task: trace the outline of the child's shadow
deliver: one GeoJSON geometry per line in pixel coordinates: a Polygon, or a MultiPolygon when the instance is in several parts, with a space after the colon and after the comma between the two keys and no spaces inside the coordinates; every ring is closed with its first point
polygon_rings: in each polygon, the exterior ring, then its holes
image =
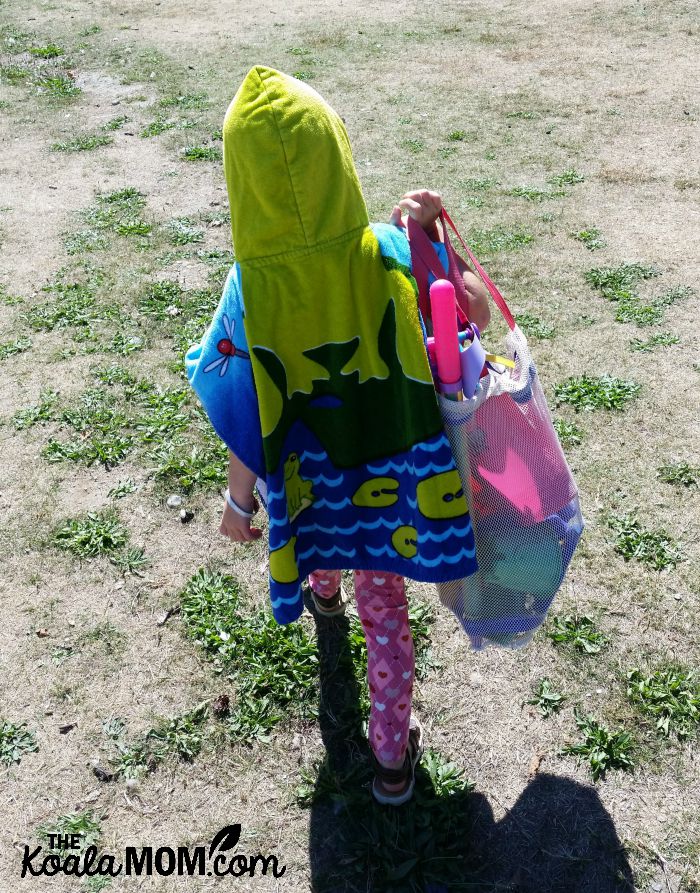
{"type": "Polygon", "coordinates": [[[372,777],[360,709],[360,693],[352,671],[348,619],[317,619],[320,670],[319,721],[327,755],[306,798],[311,809],[309,850],[313,893],[451,893],[458,890],[488,893],[621,893],[635,890],[632,874],[612,821],[594,789],[554,775],[542,774],[529,783],[510,812],[497,824],[486,797],[470,790],[458,773],[436,754],[426,753],[417,774],[415,797],[402,808],[376,806],[368,789],[372,777]]]}

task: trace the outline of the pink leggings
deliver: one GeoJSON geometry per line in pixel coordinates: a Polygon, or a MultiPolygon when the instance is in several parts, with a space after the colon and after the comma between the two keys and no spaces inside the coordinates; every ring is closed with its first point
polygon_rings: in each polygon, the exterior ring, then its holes
{"type": "MultiPolygon", "coordinates": [[[[408,610],[403,577],[385,572],[355,570],[355,590],[358,612],[365,633],[368,655],[368,678],[371,706],[369,722],[369,742],[376,757],[384,764],[403,760],[408,740],[415,666],[413,640],[408,621],[408,610]]],[[[321,598],[332,597],[341,585],[341,571],[314,571],[309,578],[309,583],[315,594],[321,598]]]]}

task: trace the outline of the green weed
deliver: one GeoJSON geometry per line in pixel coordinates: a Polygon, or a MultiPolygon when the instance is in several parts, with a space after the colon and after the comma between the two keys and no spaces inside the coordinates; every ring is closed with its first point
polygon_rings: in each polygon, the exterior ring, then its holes
{"type": "Polygon", "coordinates": [[[635,338],[630,340],[630,349],[634,351],[649,352],[660,346],[670,346],[680,342],[679,337],[670,332],[663,332],[655,334],[646,340],[635,338]]]}
{"type": "Polygon", "coordinates": [[[0,361],[6,359],[11,356],[27,351],[32,347],[32,342],[30,338],[25,336],[21,336],[10,342],[0,343],[0,361]]]}
{"type": "Polygon", "coordinates": [[[236,702],[227,720],[231,735],[237,740],[266,739],[271,729],[286,715],[308,716],[315,714],[318,670],[318,658],[315,644],[302,624],[278,625],[269,611],[260,609],[250,612],[245,608],[236,579],[201,568],[189,581],[181,595],[181,614],[186,631],[215,663],[218,669],[234,681],[237,688],[236,702]]]}
{"type": "Polygon", "coordinates": [[[77,849],[70,852],[84,852],[90,845],[97,845],[101,836],[101,826],[97,816],[91,809],[81,813],[71,813],[60,815],[53,821],[45,822],[38,826],[36,830],[37,836],[45,842],[49,853],[55,854],[62,851],[55,849],[48,849],[49,837],[59,835],[63,836],[78,835],[80,839],[77,849]]]}
{"type": "Polygon", "coordinates": [[[190,395],[189,389],[174,389],[161,392],[155,391],[143,396],[140,401],[144,411],[134,419],[133,425],[141,442],[147,444],[170,440],[178,433],[187,429],[190,424],[190,416],[180,411],[188,403],[190,395]]]}
{"type": "Polygon", "coordinates": [[[25,316],[27,322],[35,331],[51,331],[57,328],[89,328],[97,315],[96,288],[97,282],[92,279],[87,281],[56,281],[46,286],[42,290],[52,296],[52,300],[43,302],[30,309],[25,316]]]}
{"type": "Polygon", "coordinates": [[[425,148],[425,144],[423,140],[416,138],[408,138],[401,141],[401,146],[412,154],[420,154],[425,148]]]}
{"type": "Polygon", "coordinates": [[[83,213],[84,220],[99,230],[107,230],[124,236],[137,235],[147,235],[153,227],[139,215],[145,205],[145,195],[134,187],[127,187],[110,193],[97,195],[97,204],[87,209],[83,213]]]}
{"type": "Polygon", "coordinates": [[[457,150],[453,147],[440,147],[437,151],[439,157],[445,159],[450,157],[454,155],[457,150]]]}
{"type": "Polygon", "coordinates": [[[696,733],[700,724],[700,680],[696,672],[676,666],[671,666],[646,674],[638,668],[631,670],[627,675],[627,694],[633,704],[643,714],[654,720],[656,730],[667,738],[673,733],[680,739],[689,738],[696,733]]]}
{"type": "Polygon", "coordinates": [[[171,107],[189,109],[206,109],[210,104],[209,99],[205,93],[201,92],[200,93],[188,94],[166,97],[160,100],[159,105],[167,108],[171,107]]]}
{"type": "Polygon", "coordinates": [[[54,420],[55,416],[54,410],[56,402],[58,398],[58,391],[45,390],[40,393],[40,402],[33,406],[17,411],[13,417],[13,425],[18,430],[23,430],[30,427],[39,422],[50,421],[54,420]]]}
{"type": "Polygon", "coordinates": [[[526,703],[536,706],[543,717],[546,718],[557,712],[561,709],[566,698],[561,694],[553,690],[551,682],[548,678],[544,677],[539,680],[538,685],[533,697],[526,703]]]}
{"type": "Polygon", "coordinates": [[[585,177],[572,169],[568,169],[559,174],[550,177],[547,182],[554,187],[561,187],[569,185],[575,185],[585,181],[585,177]]]}
{"type": "Polygon", "coordinates": [[[150,138],[158,136],[167,131],[175,128],[177,125],[175,121],[167,120],[160,118],[150,123],[141,131],[140,136],[143,138],[150,138]]]}
{"type": "Polygon", "coordinates": [[[226,483],[226,464],[228,454],[224,444],[219,442],[203,448],[199,446],[191,446],[181,441],[174,441],[155,450],[148,457],[157,464],[153,473],[156,480],[164,489],[180,490],[187,493],[199,488],[211,490],[220,489],[226,483]]]}
{"type": "Polygon", "coordinates": [[[519,110],[521,111],[516,111],[506,114],[506,118],[509,119],[532,120],[536,120],[539,116],[534,112],[526,110],[519,110]]]}
{"type": "Polygon", "coordinates": [[[30,54],[37,58],[46,59],[52,59],[64,55],[64,50],[55,44],[50,44],[40,47],[31,47],[29,50],[30,54]]]}
{"type": "MultiPolygon", "coordinates": [[[[352,775],[348,772],[336,777],[334,786],[341,793],[334,795],[331,785],[330,797],[338,809],[343,806],[350,811],[349,821],[353,832],[338,868],[344,878],[356,877],[363,887],[365,878],[371,878],[372,889],[391,891],[397,893],[414,893],[446,886],[457,889],[464,885],[464,844],[470,822],[466,805],[468,793],[473,787],[462,770],[433,750],[427,750],[424,755],[416,775],[416,787],[413,799],[403,807],[394,809],[379,806],[365,793],[350,793],[348,786],[357,791],[362,778],[358,770],[352,775]]],[[[340,889],[342,882],[339,877],[329,878],[329,889],[340,889]]],[[[321,793],[318,799],[328,799],[328,794],[321,793]]],[[[366,771],[364,780],[369,780],[366,771]]]]}
{"type": "Polygon", "coordinates": [[[656,471],[660,481],[690,488],[700,486],[700,466],[693,466],[686,462],[678,462],[662,466],[656,471]]]}
{"type": "Polygon", "coordinates": [[[101,126],[101,130],[106,132],[115,131],[121,128],[124,124],[130,122],[128,116],[118,116],[118,117],[111,119],[107,122],[101,126]]]}
{"type": "Polygon", "coordinates": [[[447,139],[451,141],[464,141],[467,135],[466,131],[462,130],[454,130],[448,134],[447,139]]]}
{"type": "Polygon", "coordinates": [[[197,244],[204,242],[204,232],[195,226],[191,218],[185,217],[180,217],[172,219],[166,226],[171,243],[178,245],[197,244]]]}
{"type": "Polygon", "coordinates": [[[137,576],[142,576],[140,571],[151,564],[150,560],[145,554],[143,548],[131,547],[118,554],[111,557],[110,561],[119,569],[122,574],[131,574],[137,576]]]}
{"type": "Polygon", "coordinates": [[[7,82],[11,85],[16,86],[24,82],[30,73],[28,70],[16,64],[4,64],[0,66],[0,80],[7,82]]]}
{"type": "Polygon", "coordinates": [[[114,487],[108,491],[108,498],[115,499],[121,499],[137,491],[138,487],[132,479],[128,478],[123,481],[121,481],[114,487]]]}
{"type": "Polygon", "coordinates": [[[657,570],[662,570],[667,567],[674,567],[683,560],[684,556],[677,542],[663,530],[653,531],[643,528],[637,517],[631,514],[610,517],[607,524],[616,534],[615,551],[627,561],[633,558],[652,567],[657,570]]]}
{"type": "Polygon", "coordinates": [[[57,547],[70,552],[80,558],[92,558],[103,555],[109,556],[114,555],[125,546],[128,540],[128,530],[119,520],[114,512],[108,510],[99,513],[91,512],[80,518],[70,519],[66,521],[54,531],[53,542],[57,547]]]}
{"type": "Polygon", "coordinates": [[[538,317],[528,313],[519,313],[517,317],[517,322],[520,328],[529,336],[538,338],[542,340],[548,340],[553,338],[555,334],[555,328],[545,323],[538,317]]]}
{"type": "MultiPolygon", "coordinates": [[[[301,69],[293,72],[292,76],[301,81],[308,81],[314,79],[314,74],[313,70],[307,69],[301,69]]],[[[304,59],[305,62],[309,62],[311,60],[304,59]]]]}
{"type": "Polygon", "coordinates": [[[36,82],[39,93],[53,99],[59,99],[74,98],[80,95],[82,91],[68,75],[58,75],[41,79],[36,82]]]}
{"type": "Polygon", "coordinates": [[[522,229],[509,229],[500,225],[488,230],[472,230],[469,236],[468,243],[476,255],[489,255],[499,252],[517,250],[533,242],[534,236],[530,233],[522,229]]]}
{"type": "Polygon", "coordinates": [[[588,271],[584,274],[585,280],[591,285],[599,290],[604,297],[614,301],[628,298],[635,295],[633,288],[638,281],[645,281],[660,275],[660,271],[652,266],[633,263],[611,268],[595,268],[588,271]]]}
{"type": "Polygon", "coordinates": [[[110,470],[118,465],[133,447],[133,438],[116,433],[110,432],[105,434],[96,434],[86,440],[82,438],[65,442],[50,438],[46,445],[41,452],[41,456],[49,462],[60,462],[67,461],[84,464],[90,466],[96,463],[102,464],[106,469],[110,470]]]}
{"type": "Polygon", "coordinates": [[[88,26],[79,32],[79,36],[84,37],[95,35],[102,32],[101,26],[94,24],[96,25],[88,26]]]}
{"type": "Polygon", "coordinates": [[[54,151],[57,151],[70,153],[84,151],[89,151],[101,147],[112,145],[114,140],[112,136],[103,132],[102,134],[87,134],[79,136],[66,142],[53,143],[50,148],[54,151]]]}
{"type": "Polygon", "coordinates": [[[564,419],[556,419],[553,423],[556,432],[562,446],[575,446],[581,444],[584,436],[584,431],[574,423],[564,419]]]}
{"type": "Polygon", "coordinates": [[[534,187],[524,186],[518,186],[510,188],[506,191],[506,195],[523,198],[529,201],[539,203],[554,198],[561,197],[565,195],[564,191],[557,191],[551,192],[534,187]]]}
{"type": "Polygon", "coordinates": [[[593,781],[597,781],[610,770],[619,769],[631,772],[635,766],[633,751],[634,744],[630,734],[622,730],[612,731],[589,716],[583,715],[580,711],[576,711],[576,723],[585,736],[583,742],[563,748],[562,753],[578,756],[580,762],[587,761],[590,765],[593,781]]]}
{"type": "Polygon", "coordinates": [[[103,234],[94,230],[81,230],[74,233],[65,235],[64,246],[68,255],[81,255],[87,252],[101,251],[107,248],[109,244],[108,238],[103,234]]]}
{"type": "Polygon", "coordinates": [[[7,766],[20,763],[22,756],[26,753],[34,752],[39,749],[35,735],[30,731],[24,723],[18,725],[0,718],[0,764],[7,766]]]}
{"type": "Polygon", "coordinates": [[[188,161],[217,161],[221,160],[221,151],[218,147],[204,146],[190,146],[182,149],[181,154],[184,159],[188,161]]]}
{"type": "Polygon", "coordinates": [[[499,181],[491,177],[473,177],[460,180],[460,187],[461,187],[467,190],[478,191],[483,191],[491,189],[499,185],[499,181]]]}
{"type": "Polygon", "coordinates": [[[556,385],[554,391],[557,405],[564,403],[572,406],[577,410],[591,411],[596,409],[621,410],[625,404],[638,395],[642,386],[635,382],[616,378],[608,375],[598,376],[584,375],[567,379],[564,383],[556,385]]]}
{"type": "Polygon", "coordinates": [[[584,654],[598,654],[602,648],[608,644],[608,639],[603,633],[597,630],[594,620],[589,615],[576,615],[554,616],[546,632],[547,637],[555,644],[565,644],[577,651],[584,654]]]}
{"type": "Polygon", "coordinates": [[[118,629],[114,624],[107,620],[99,623],[81,633],[77,640],[77,646],[82,647],[86,645],[97,644],[105,651],[112,654],[122,651],[125,646],[127,638],[124,632],[118,629]]]}
{"type": "MultiPolygon", "coordinates": [[[[169,757],[174,756],[185,762],[190,762],[200,753],[205,737],[204,725],[209,715],[208,704],[204,702],[185,714],[171,719],[165,719],[129,747],[121,743],[119,756],[114,764],[117,772],[126,777],[133,777],[154,770],[169,757]]],[[[115,743],[120,744],[119,739],[115,737],[115,743]]]]}
{"type": "Polygon", "coordinates": [[[588,250],[592,251],[604,248],[607,244],[601,236],[601,231],[594,227],[576,232],[570,233],[571,237],[582,243],[588,250]]]}

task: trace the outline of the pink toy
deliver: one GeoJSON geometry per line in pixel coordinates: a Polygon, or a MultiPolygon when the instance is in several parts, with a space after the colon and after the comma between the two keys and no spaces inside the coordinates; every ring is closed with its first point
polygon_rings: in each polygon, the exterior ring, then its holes
{"type": "Polygon", "coordinates": [[[438,279],[431,285],[429,290],[435,349],[436,364],[441,392],[453,399],[462,400],[461,390],[462,372],[460,360],[455,289],[451,282],[444,279],[438,279]]]}

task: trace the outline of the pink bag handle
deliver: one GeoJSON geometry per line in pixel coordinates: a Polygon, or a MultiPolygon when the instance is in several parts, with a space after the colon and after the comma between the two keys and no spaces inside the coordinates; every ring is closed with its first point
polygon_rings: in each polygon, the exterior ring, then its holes
{"type": "MultiPolygon", "coordinates": [[[[409,216],[408,221],[408,229],[412,260],[412,272],[418,286],[419,296],[419,306],[425,321],[430,319],[429,289],[428,282],[430,272],[437,280],[446,278],[454,284],[457,300],[457,316],[462,328],[468,324],[468,318],[464,308],[468,307],[466,290],[458,268],[454,251],[448,251],[448,270],[446,274],[432,242],[421,226],[409,216]]],[[[447,245],[449,240],[444,222],[443,227],[447,245]]]]}
{"type": "Polygon", "coordinates": [[[467,254],[475,269],[481,278],[498,308],[501,312],[507,324],[512,331],[515,327],[515,320],[505,300],[498,289],[465,242],[459,233],[450,217],[445,209],[442,209],[440,216],[445,234],[445,245],[449,256],[451,252],[454,254],[454,250],[447,240],[447,227],[445,223],[449,224],[467,254]]]}

